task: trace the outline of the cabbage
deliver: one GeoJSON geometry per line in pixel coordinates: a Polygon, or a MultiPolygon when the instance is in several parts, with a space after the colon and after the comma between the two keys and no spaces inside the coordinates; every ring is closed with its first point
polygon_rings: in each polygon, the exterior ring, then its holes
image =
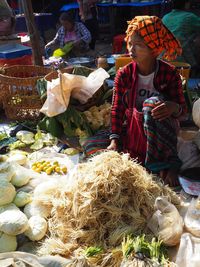
{"type": "Polygon", "coordinates": [[[34,142],[35,143],[31,145],[30,148],[30,149],[34,150],[38,150],[42,148],[43,148],[44,144],[42,139],[38,139],[34,142]]]}
{"type": "Polygon", "coordinates": [[[9,235],[17,235],[23,233],[28,227],[28,220],[25,214],[18,209],[14,209],[8,209],[4,211],[0,214],[0,231],[1,231],[9,235]]]}
{"type": "Polygon", "coordinates": [[[7,210],[20,210],[15,204],[11,203],[0,207],[0,214],[7,210]]]}
{"type": "Polygon", "coordinates": [[[23,131],[19,131],[16,135],[17,138],[22,142],[28,145],[34,143],[35,139],[34,141],[34,134],[32,132],[21,130],[23,131]]]}
{"type": "Polygon", "coordinates": [[[18,163],[20,165],[25,165],[27,162],[27,157],[25,155],[21,154],[15,154],[11,156],[10,156],[8,160],[9,162],[18,163]]]}
{"type": "Polygon", "coordinates": [[[19,165],[18,164],[15,171],[15,175],[12,177],[11,182],[11,183],[17,187],[20,187],[27,184],[31,178],[30,172],[25,168],[19,165]]]}
{"type": "Polygon", "coordinates": [[[42,205],[42,203],[35,201],[32,202],[28,204],[24,207],[24,212],[28,218],[31,218],[33,216],[39,216],[45,218],[49,217],[51,213],[51,209],[48,209],[46,206],[42,205]]]}
{"type": "Polygon", "coordinates": [[[8,204],[12,202],[16,194],[15,188],[12,184],[7,181],[8,180],[2,179],[4,180],[0,180],[0,206],[2,206],[8,204]]]}
{"type": "Polygon", "coordinates": [[[30,218],[28,222],[29,227],[28,228],[24,233],[31,241],[38,241],[42,239],[45,235],[47,231],[47,223],[45,219],[39,216],[34,216],[30,218]]]}
{"type": "Polygon", "coordinates": [[[0,253],[7,252],[15,251],[17,248],[17,241],[16,236],[14,236],[8,235],[2,232],[0,232],[0,253]]]}
{"type": "Polygon", "coordinates": [[[31,202],[32,198],[31,196],[33,196],[29,193],[23,192],[24,191],[21,191],[17,192],[17,193],[13,202],[17,207],[22,207],[31,202]]]}
{"type": "Polygon", "coordinates": [[[63,154],[70,155],[70,156],[78,154],[79,152],[77,149],[73,148],[69,148],[65,149],[61,151],[63,154]]]}
{"type": "Polygon", "coordinates": [[[13,176],[15,173],[14,169],[10,163],[6,162],[1,164],[0,165],[0,180],[5,179],[8,181],[10,181],[13,176]]]}
{"type": "Polygon", "coordinates": [[[0,163],[3,162],[4,162],[9,158],[5,155],[0,155],[0,163]]]}

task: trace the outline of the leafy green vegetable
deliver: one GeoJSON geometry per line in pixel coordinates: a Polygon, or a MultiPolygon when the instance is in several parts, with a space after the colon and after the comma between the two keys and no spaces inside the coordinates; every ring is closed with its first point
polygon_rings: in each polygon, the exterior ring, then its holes
{"type": "Polygon", "coordinates": [[[0,132],[0,141],[8,137],[7,133],[3,132],[0,132]]]}
{"type": "Polygon", "coordinates": [[[20,148],[22,148],[26,147],[26,144],[20,141],[20,140],[16,140],[18,141],[9,144],[9,149],[12,150],[20,148]]]}
{"type": "Polygon", "coordinates": [[[92,131],[85,115],[81,112],[77,110],[73,107],[72,106],[68,106],[68,109],[63,113],[55,117],[62,125],[65,133],[67,137],[71,137],[76,136],[76,129],[78,128],[82,131],[86,132],[87,135],[90,136],[93,134],[93,131],[92,131]]]}
{"type": "Polygon", "coordinates": [[[63,128],[61,123],[54,117],[44,117],[38,124],[39,128],[42,130],[46,131],[50,133],[54,136],[57,137],[61,137],[63,134],[63,128]]]}
{"type": "Polygon", "coordinates": [[[134,237],[130,235],[123,239],[122,246],[122,251],[123,255],[125,258],[129,258],[130,256],[143,255],[143,256],[151,259],[152,261],[163,264],[167,262],[166,251],[163,245],[162,246],[162,241],[158,240],[154,238],[149,242],[145,239],[145,235],[134,237]]]}
{"type": "Polygon", "coordinates": [[[85,256],[88,257],[93,257],[103,252],[103,249],[100,247],[88,247],[84,252],[85,256]]]}

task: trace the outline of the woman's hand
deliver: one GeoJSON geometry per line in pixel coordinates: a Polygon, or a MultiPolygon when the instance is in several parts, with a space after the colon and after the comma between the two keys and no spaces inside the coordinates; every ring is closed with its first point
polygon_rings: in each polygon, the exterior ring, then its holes
{"type": "Polygon", "coordinates": [[[113,150],[117,151],[118,149],[118,140],[116,139],[112,139],[110,145],[106,148],[109,150],[113,150]]]}
{"type": "Polygon", "coordinates": [[[174,113],[178,113],[179,109],[179,105],[177,103],[169,101],[164,101],[166,102],[159,101],[161,102],[157,102],[151,112],[153,118],[157,120],[161,121],[168,118],[174,113]]]}

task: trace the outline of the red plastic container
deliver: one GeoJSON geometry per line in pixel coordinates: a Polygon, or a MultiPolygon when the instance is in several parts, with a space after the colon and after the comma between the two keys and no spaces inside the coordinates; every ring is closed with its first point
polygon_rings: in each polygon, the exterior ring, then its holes
{"type": "Polygon", "coordinates": [[[31,65],[33,64],[32,59],[32,55],[24,55],[24,56],[16,58],[10,59],[0,59],[0,66],[5,66],[5,65],[9,66],[16,65],[31,65]]]}

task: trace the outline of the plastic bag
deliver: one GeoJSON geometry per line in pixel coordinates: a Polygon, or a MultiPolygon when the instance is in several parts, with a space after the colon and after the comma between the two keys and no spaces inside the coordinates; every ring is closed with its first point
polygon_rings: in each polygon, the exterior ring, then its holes
{"type": "Polygon", "coordinates": [[[66,44],[65,45],[63,48],[59,48],[54,51],[53,54],[54,57],[62,57],[66,55],[72,50],[73,46],[73,42],[70,42],[66,44]]]}
{"type": "Polygon", "coordinates": [[[103,84],[104,80],[109,77],[108,73],[104,69],[100,68],[91,73],[88,77],[84,77],[84,76],[65,73],[63,74],[59,73],[59,79],[53,80],[51,82],[47,82],[47,98],[43,106],[40,111],[49,117],[53,117],[66,111],[68,107],[69,101],[71,96],[76,99],[82,104],[87,103],[87,102],[103,84]]]}
{"type": "Polygon", "coordinates": [[[200,237],[200,197],[196,198],[198,199],[192,199],[187,211],[187,212],[184,219],[185,227],[187,230],[189,232],[194,235],[198,237],[200,237]]]}
{"type": "Polygon", "coordinates": [[[169,203],[167,199],[163,197],[158,197],[155,202],[155,207],[157,210],[153,215],[148,224],[148,226],[153,233],[162,240],[165,245],[169,246],[173,246],[179,243],[183,230],[183,220],[175,206],[173,204],[169,203]]]}
{"type": "Polygon", "coordinates": [[[200,265],[200,252],[199,254],[200,248],[200,239],[192,236],[192,235],[188,233],[184,233],[181,237],[180,245],[179,248],[176,259],[176,264],[180,267],[199,267],[200,265]]]}
{"type": "Polygon", "coordinates": [[[194,123],[198,126],[199,129],[200,127],[200,99],[198,99],[198,100],[194,102],[192,110],[192,115],[194,123]]]}
{"type": "Polygon", "coordinates": [[[14,267],[18,266],[28,267],[63,267],[68,265],[69,260],[66,259],[59,256],[48,256],[38,257],[35,255],[29,253],[21,252],[10,252],[6,253],[1,253],[0,256],[0,266],[3,267],[14,267]]]}

